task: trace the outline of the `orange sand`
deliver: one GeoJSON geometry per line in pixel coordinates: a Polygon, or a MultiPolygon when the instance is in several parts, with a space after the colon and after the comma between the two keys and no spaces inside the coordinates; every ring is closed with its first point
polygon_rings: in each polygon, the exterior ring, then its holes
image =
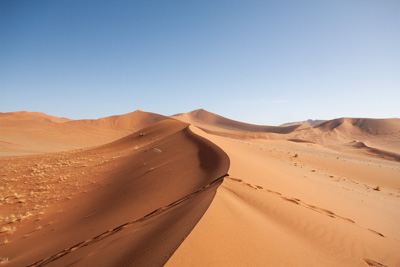
{"type": "Polygon", "coordinates": [[[71,120],[53,117],[40,113],[0,113],[0,263],[5,266],[161,266],[165,264],[169,266],[400,266],[400,162],[400,119],[381,120],[344,118],[328,121],[315,125],[294,124],[280,127],[253,125],[234,121],[202,110],[167,117],[141,111],[95,120],[71,120]]]}

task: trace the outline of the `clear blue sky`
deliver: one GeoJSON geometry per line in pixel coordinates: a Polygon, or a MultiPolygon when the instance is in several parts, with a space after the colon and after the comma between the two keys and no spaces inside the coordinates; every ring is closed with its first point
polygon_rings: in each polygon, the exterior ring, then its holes
{"type": "Polygon", "coordinates": [[[338,117],[400,117],[400,1],[361,0],[247,1],[173,1],[146,1],[56,0],[38,1],[0,0],[0,113],[23,110],[44,112],[56,116],[62,116],[75,119],[100,117],[131,112],[137,109],[168,115],[200,108],[234,119],[257,124],[277,125],[285,122],[309,119],[330,119],[338,117]]]}

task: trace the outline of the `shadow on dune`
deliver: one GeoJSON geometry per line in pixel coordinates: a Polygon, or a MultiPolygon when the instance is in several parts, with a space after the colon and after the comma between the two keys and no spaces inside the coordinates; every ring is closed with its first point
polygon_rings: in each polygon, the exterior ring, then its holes
{"type": "Polygon", "coordinates": [[[384,159],[389,160],[400,162],[400,154],[389,151],[384,150],[368,146],[363,142],[358,141],[354,141],[349,144],[349,146],[350,146],[366,153],[366,154],[370,154],[384,159]]]}
{"type": "Polygon", "coordinates": [[[101,154],[107,163],[99,163],[95,169],[108,174],[98,180],[100,187],[77,197],[63,207],[66,211],[64,215],[66,221],[53,224],[53,231],[47,233],[47,237],[33,237],[19,245],[19,249],[28,248],[25,254],[9,262],[11,265],[48,266],[162,266],[169,258],[192,230],[208,208],[229,167],[229,158],[219,147],[190,131],[187,124],[173,120],[166,120],[157,123],[138,132],[116,141],[93,149],[77,152],[69,157],[89,157],[101,154]],[[110,167],[102,169],[104,164],[110,167]],[[41,245],[31,246],[35,243],[41,245]]]}

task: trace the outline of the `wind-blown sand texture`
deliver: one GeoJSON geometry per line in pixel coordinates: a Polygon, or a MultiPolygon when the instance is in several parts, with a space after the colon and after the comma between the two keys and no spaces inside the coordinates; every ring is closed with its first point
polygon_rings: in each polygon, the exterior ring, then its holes
{"type": "Polygon", "coordinates": [[[345,118],[322,122],[316,125],[260,126],[236,122],[202,110],[198,110],[169,117],[138,111],[124,115],[89,121],[76,121],[29,113],[0,114],[0,139],[4,144],[0,149],[0,261],[4,258],[4,266],[172,266],[400,266],[400,165],[399,161],[400,119],[373,120],[345,118]],[[70,136],[62,131],[67,130],[86,133],[86,137],[70,136]],[[13,137],[12,131],[16,132],[26,123],[29,127],[13,137]],[[65,151],[70,147],[79,149],[65,151]]]}

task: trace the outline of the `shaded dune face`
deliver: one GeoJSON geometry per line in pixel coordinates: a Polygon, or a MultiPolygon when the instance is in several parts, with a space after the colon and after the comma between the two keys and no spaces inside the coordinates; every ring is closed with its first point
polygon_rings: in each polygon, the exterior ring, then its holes
{"type": "MultiPolygon", "coordinates": [[[[187,124],[172,120],[164,120],[114,142],[91,149],[26,157],[0,159],[0,167],[10,180],[7,195],[17,190],[19,194],[28,195],[29,190],[33,192],[18,212],[29,211],[33,214],[21,222],[11,222],[18,229],[11,235],[6,233],[0,234],[0,238],[7,236],[9,242],[1,247],[2,254],[10,259],[6,266],[72,266],[160,266],[165,263],[201,218],[213,199],[217,188],[222,181],[229,167],[229,159],[223,151],[211,142],[192,133],[187,124]],[[52,187],[43,194],[35,188],[40,180],[34,175],[29,175],[29,169],[38,164],[49,166],[41,177],[52,187]],[[45,203],[47,207],[40,213],[32,207],[45,203]],[[59,178],[60,172],[69,178],[65,180],[59,178]],[[70,162],[70,165],[59,165],[62,160],[70,162]]],[[[0,206],[2,213],[14,212],[11,204],[0,206]]],[[[0,222],[6,226],[10,222],[0,222]]]]}
{"type": "MultiPolygon", "coordinates": [[[[324,122],[314,126],[298,125],[283,127],[259,126],[238,122],[201,110],[168,117],[139,111],[97,120],[69,121],[38,113],[0,114],[0,160],[0,257],[8,257],[7,266],[164,266],[284,266],[397,266],[399,261],[397,250],[400,233],[396,224],[399,220],[399,166],[400,154],[399,139],[400,119],[364,119],[342,118],[324,122]],[[63,144],[64,140],[80,150],[22,157],[3,157],[16,153],[35,153],[53,150],[53,144],[63,144]],[[228,169],[232,177],[226,177],[228,169]],[[26,126],[30,129],[17,131],[26,126]]],[[[66,147],[54,147],[56,152],[66,147]]]]}

